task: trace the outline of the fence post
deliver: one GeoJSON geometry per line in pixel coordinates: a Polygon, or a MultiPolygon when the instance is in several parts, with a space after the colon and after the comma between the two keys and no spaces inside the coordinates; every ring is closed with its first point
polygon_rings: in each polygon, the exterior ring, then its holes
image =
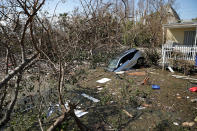
{"type": "Polygon", "coordinates": [[[162,70],[164,70],[165,62],[165,55],[164,46],[162,44],[162,70]]]}

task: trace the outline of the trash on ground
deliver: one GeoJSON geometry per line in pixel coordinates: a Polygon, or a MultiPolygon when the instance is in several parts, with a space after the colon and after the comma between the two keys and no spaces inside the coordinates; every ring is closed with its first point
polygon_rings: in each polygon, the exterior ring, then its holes
{"type": "Polygon", "coordinates": [[[172,74],[173,72],[174,74],[174,71],[169,65],[168,68],[172,74]]]}
{"type": "Polygon", "coordinates": [[[173,122],[174,125],[178,126],[179,124],[177,122],[173,122]]]}
{"type": "Polygon", "coordinates": [[[113,92],[112,95],[116,95],[116,92],[113,92]]]}
{"type": "Polygon", "coordinates": [[[97,102],[101,101],[88,95],[84,93],[81,94],[81,95],[89,99],[90,100],[92,100],[93,102],[97,102]]]}
{"type": "MultiPolygon", "coordinates": [[[[47,117],[51,116],[52,114],[56,109],[55,107],[58,107],[58,109],[56,110],[61,111],[60,106],[59,108],[59,104],[55,104],[54,106],[50,106],[48,109],[47,117]]],[[[74,109],[74,112],[77,117],[80,117],[88,113],[89,112],[86,112],[82,110],[80,110],[74,109]]],[[[67,102],[65,105],[64,105],[66,109],[69,109],[68,104],[67,102]]],[[[80,108],[82,107],[77,107],[80,108]]]]}
{"type": "Polygon", "coordinates": [[[193,99],[191,99],[192,104],[193,103],[197,102],[197,98],[193,99]]]}
{"type": "Polygon", "coordinates": [[[143,107],[152,107],[152,105],[148,104],[142,104],[143,107]]]}
{"type": "Polygon", "coordinates": [[[193,122],[184,122],[183,121],[182,126],[192,127],[195,123],[193,122]]]}
{"type": "Polygon", "coordinates": [[[177,99],[181,99],[183,97],[178,96],[177,99]]]}
{"type": "Polygon", "coordinates": [[[191,91],[192,92],[197,92],[197,87],[193,87],[188,89],[191,91]]]}
{"type": "Polygon", "coordinates": [[[128,75],[135,76],[145,76],[146,74],[146,72],[144,71],[142,72],[135,72],[127,73],[128,75]]]}
{"type": "Polygon", "coordinates": [[[75,109],[74,111],[76,116],[79,117],[80,117],[88,113],[89,112],[85,112],[82,110],[77,110],[75,109]]]}
{"type": "Polygon", "coordinates": [[[145,77],[141,84],[143,85],[147,85],[149,80],[149,79],[148,75],[147,77],[145,77]]]}
{"type": "Polygon", "coordinates": [[[174,77],[180,79],[178,78],[182,79],[191,80],[197,81],[197,79],[186,76],[175,75],[171,75],[174,77]]]}
{"type": "Polygon", "coordinates": [[[189,99],[191,97],[188,96],[185,98],[189,99]]]}
{"type": "Polygon", "coordinates": [[[140,106],[136,108],[138,109],[136,110],[141,110],[146,109],[146,107],[140,106]]]}
{"type": "Polygon", "coordinates": [[[124,74],[124,71],[120,71],[118,72],[114,72],[117,74],[124,74]]]}
{"type": "Polygon", "coordinates": [[[123,109],[123,111],[127,116],[132,117],[134,116],[132,115],[127,111],[123,109]]]}
{"type": "Polygon", "coordinates": [[[152,89],[160,89],[160,86],[158,85],[152,85],[152,89]]]}
{"type": "Polygon", "coordinates": [[[172,75],[173,77],[178,78],[187,78],[187,76],[174,75],[172,75]]]}
{"type": "Polygon", "coordinates": [[[102,87],[98,87],[100,88],[98,88],[96,89],[100,91],[104,89],[102,87]]]}
{"type": "Polygon", "coordinates": [[[103,78],[101,79],[96,81],[96,82],[101,83],[105,83],[111,80],[112,79],[107,78],[103,78]]]}

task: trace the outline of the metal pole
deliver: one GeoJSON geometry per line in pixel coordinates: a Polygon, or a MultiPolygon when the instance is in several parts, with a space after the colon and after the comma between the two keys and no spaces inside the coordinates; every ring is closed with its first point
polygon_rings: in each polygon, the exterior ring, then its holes
{"type": "Polygon", "coordinates": [[[197,28],[196,26],[196,30],[195,41],[195,47],[197,44],[197,28]]]}

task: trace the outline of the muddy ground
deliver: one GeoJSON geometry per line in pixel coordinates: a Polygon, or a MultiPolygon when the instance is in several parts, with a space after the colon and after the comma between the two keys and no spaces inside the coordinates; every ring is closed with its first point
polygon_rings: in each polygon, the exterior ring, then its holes
{"type": "MultiPolygon", "coordinates": [[[[197,94],[188,90],[191,87],[196,85],[187,80],[179,79],[172,77],[172,73],[168,71],[162,71],[161,69],[145,68],[134,70],[128,72],[144,72],[147,74],[140,76],[133,76],[126,73],[118,75],[114,73],[110,72],[106,72],[100,68],[101,69],[89,70],[86,73],[86,74],[82,80],[79,80],[78,85],[83,88],[91,90],[88,94],[100,100],[100,102],[96,104],[94,108],[90,108],[88,114],[82,117],[86,124],[97,130],[164,130],[197,130],[197,122],[195,125],[186,127],[181,125],[184,122],[194,122],[194,120],[197,115],[197,102],[193,102],[192,100],[197,98],[197,94]],[[102,78],[108,78],[112,80],[103,84],[100,84],[96,82],[98,80],[102,78]],[[154,90],[150,87],[154,84],[161,86],[159,90],[154,90]],[[145,85],[142,84],[145,78],[149,78],[145,85]]],[[[191,78],[197,78],[195,75],[191,78]]],[[[176,73],[175,74],[181,75],[183,74],[176,73]]]]}
{"type": "MultiPolygon", "coordinates": [[[[172,73],[169,71],[153,68],[146,68],[134,69],[122,74],[116,74],[112,72],[108,72],[101,68],[94,69],[82,69],[72,74],[71,81],[65,83],[64,95],[65,101],[68,100],[75,103],[79,103],[80,108],[89,113],[79,118],[80,120],[92,130],[98,131],[111,130],[137,131],[158,130],[197,130],[197,122],[194,121],[197,115],[197,101],[192,100],[197,98],[196,92],[190,92],[188,89],[193,86],[196,86],[194,81],[193,84],[188,80],[179,79],[172,77],[172,73]],[[82,96],[83,92],[84,93],[101,101],[98,102],[94,102],[82,96]],[[95,81],[103,78],[108,78],[112,80],[102,84],[95,81]],[[159,90],[152,90],[152,83],[160,86],[159,90]],[[140,76],[130,75],[128,74],[133,72],[142,72],[140,76]],[[193,125],[187,126],[181,124],[185,122],[194,122],[193,125]],[[145,78],[148,79],[144,85],[143,83],[145,78]]],[[[39,125],[37,121],[37,109],[34,110],[32,103],[21,104],[20,102],[26,98],[27,94],[20,93],[24,95],[19,97],[15,112],[12,117],[10,124],[7,126],[15,130],[39,130],[39,125]],[[22,112],[16,109],[21,106],[25,111],[22,112]],[[30,107],[30,110],[25,110],[30,107]],[[27,105],[31,105],[28,108],[27,105]]],[[[46,102],[41,103],[44,105],[42,111],[45,113],[42,113],[47,120],[43,119],[43,125],[45,130],[50,124],[49,120],[54,116],[46,116],[49,112],[49,105],[53,105],[58,103],[56,91],[52,89],[57,87],[57,83],[50,79],[50,74],[45,74],[42,81],[42,87],[38,87],[42,90],[41,96],[47,96],[44,98],[46,102]]],[[[64,130],[78,130],[73,120],[69,120],[69,122],[65,122],[63,126],[64,130]]],[[[34,96],[34,101],[39,101],[39,92],[34,91],[33,95],[30,91],[31,96],[34,96]],[[38,96],[36,100],[35,96],[38,96]]],[[[32,81],[37,79],[31,75],[27,78],[33,83],[29,85],[39,85],[40,84],[32,81]]],[[[197,78],[197,75],[193,75],[192,78],[197,78]]],[[[180,73],[176,73],[174,74],[184,75],[180,73]]]]}

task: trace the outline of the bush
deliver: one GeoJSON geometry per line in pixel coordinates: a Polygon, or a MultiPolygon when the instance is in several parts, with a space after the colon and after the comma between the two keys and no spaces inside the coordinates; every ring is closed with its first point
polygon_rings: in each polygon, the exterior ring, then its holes
{"type": "Polygon", "coordinates": [[[158,53],[156,49],[147,49],[143,52],[145,53],[145,65],[149,66],[153,66],[154,64],[154,66],[158,66],[159,60],[161,58],[159,53],[158,53]]]}
{"type": "Polygon", "coordinates": [[[182,72],[186,75],[191,74],[191,71],[195,68],[194,65],[195,65],[194,61],[184,60],[183,59],[185,55],[185,54],[178,51],[174,51],[173,53],[172,51],[172,55],[173,59],[170,60],[170,66],[171,66],[176,69],[182,72]]]}

